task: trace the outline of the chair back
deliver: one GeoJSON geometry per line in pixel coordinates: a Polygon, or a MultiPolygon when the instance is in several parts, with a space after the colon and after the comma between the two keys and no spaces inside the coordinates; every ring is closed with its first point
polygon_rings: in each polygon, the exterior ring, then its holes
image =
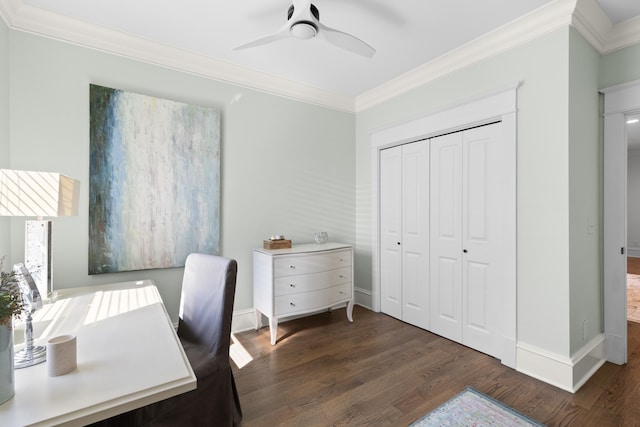
{"type": "Polygon", "coordinates": [[[179,317],[178,334],[182,339],[200,344],[208,348],[210,352],[219,356],[228,356],[230,343],[231,325],[237,273],[237,264],[235,260],[219,256],[195,253],[187,256],[183,278],[179,317]]]}

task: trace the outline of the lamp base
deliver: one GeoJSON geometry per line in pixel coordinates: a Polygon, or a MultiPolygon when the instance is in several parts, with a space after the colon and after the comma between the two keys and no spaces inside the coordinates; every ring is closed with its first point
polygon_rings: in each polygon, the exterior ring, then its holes
{"type": "Polygon", "coordinates": [[[29,353],[28,348],[24,348],[16,352],[14,358],[14,368],[18,369],[36,365],[45,361],[46,361],[46,347],[42,346],[34,346],[29,353]]]}

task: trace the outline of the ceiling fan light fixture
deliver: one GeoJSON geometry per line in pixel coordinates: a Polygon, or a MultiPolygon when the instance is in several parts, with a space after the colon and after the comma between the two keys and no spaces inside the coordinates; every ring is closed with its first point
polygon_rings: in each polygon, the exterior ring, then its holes
{"type": "Polygon", "coordinates": [[[291,34],[296,38],[305,40],[310,39],[316,36],[317,32],[317,27],[312,23],[304,21],[300,21],[293,24],[290,29],[291,34]]]}

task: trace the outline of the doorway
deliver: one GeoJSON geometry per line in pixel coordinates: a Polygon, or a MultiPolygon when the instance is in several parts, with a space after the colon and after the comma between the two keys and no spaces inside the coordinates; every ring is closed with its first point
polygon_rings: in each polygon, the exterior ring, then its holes
{"type": "Polygon", "coordinates": [[[640,323],[640,114],[626,115],[625,126],[626,124],[627,156],[627,277],[627,320],[640,323]]]}
{"type": "Polygon", "coordinates": [[[627,363],[627,269],[628,241],[627,228],[628,178],[627,165],[628,159],[627,122],[632,115],[640,113],[640,80],[600,90],[604,95],[604,243],[603,247],[604,269],[604,310],[605,356],[608,361],[618,364],[627,363]]]}

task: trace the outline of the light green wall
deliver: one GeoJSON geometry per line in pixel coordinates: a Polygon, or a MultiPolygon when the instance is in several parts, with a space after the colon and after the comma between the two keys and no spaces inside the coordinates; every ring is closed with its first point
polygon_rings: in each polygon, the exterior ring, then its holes
{"type": "MultiPolygon", "coordinates": [[[[0,20],[0,150],[15,168],[54,170],[79,178],[83,184],[79,217],[54,219],[54,283],[60,288],[149,277],[157,283],[172,317],[176,317],[182,269],[87,276],[88,181],[88,85],[93,83],[220,109],[222,120],[222,255],[239,259],[239,271],[236,310],[252,308],[251,250],[270,234],[283,233],[297,242],[310,241],[312,231],[327,230],[332,239],[356,244],[356,287],[371,290],[372,182],[370,132],[421,117],[521,80],[522,85],[518,90],[517,202],[518,276],[518,341],[561,355],[570,355],[582,346],[582,321],[590,321],[590,336],[601,331],[601,154],[600,134],[597,97],[594,93],[599,78],[600,87],[640,79],[640,48],[632,47],[606,55],[600,59],[582,37],[567,27],[417,88],[357,114],[344,113],[271,95],[7,29],[0,20]],[[590,217],[596,227],[594,236],[586,233],[590,217]]],[[[11,262],[19,262],[23,248],[23,220],[11,220],[11,262]]]]}
{"type": "Polygon", "coordinates": [[[368,289],[371,282],[371,235],[372,231],[371,180],[371,161],[370,132],[408,121],[521,80],[522,86],[518,89],[517,150],[517,336],[519,341],[565,356],[569,356],[569,312],[570,300],[569,277],[569,175],[568,118],[569,94],[568,75],[569,29],[565,28],[439,79],[358,114],[356,124],[357,252],[360,258],[357,266],[357,286],[368,289]]]}
{"type": "Polygon", "coordinates": [[[615,85],[634,81],[640,79],[640,44],[637,44],[603,55],[601,63],[600,84],[600,88],[604,88],[615,85]]]}
{"type": "MultiPolygon", "coordinates": [[[[9,97],[9,36],[10,32],[2,19],[0,19],[0,168],[5,168],[9,166],[9,138],[10,134],[9,129],[10,108],[9,97]]],[[[9,226],[10,222],[9,218],[0,217],[0,257],[7,256],[7,261],[6,266],[9,267],[10,245],[10,230],[9,226]]]]}
{"type": "Polygon", "coordinates": [[[602,322],[603,310],[601,286],[602,280],[602,216],[602,188],[603,180],[602,157],[600,101],[598,92],[600,55],[582,36],[572,29],[569,34],[569,171],[570,189],[569,193],[570,213],[569,217],[570,245],[570,331],[571,355],[604,330],[602,322]]]}
{"type": "MultiPolygon", "coordinates": [[[[155,279],[172,319],[177,317],[182,268],[87,276],[89,145],[89,84],[93,83],[179,101],[217,108],[221,114],[221,189],[222,207],[221,230],[221,254],[238,260],[239,266],[235,310],[252,308],[252,248],[262,246],[262,240],[273,234],[283,234],[297,243],[313,241],[312,231],[328,231],[331,240],[355,243],[354,115],[287,99],[232,85],[16,31],[11,31],[10,43],[11,113],[11,164],[12,168],[57,171],[81,180],[80,216],[53,219],[54,287],[63,288],[145,278],[155,279]]],[[[23,219],[13,219],[11,254],[14,262],[20,260],[23,252],[23,219]]],[[[0,33],[0,42],[6,37],[0,33]]]]}

